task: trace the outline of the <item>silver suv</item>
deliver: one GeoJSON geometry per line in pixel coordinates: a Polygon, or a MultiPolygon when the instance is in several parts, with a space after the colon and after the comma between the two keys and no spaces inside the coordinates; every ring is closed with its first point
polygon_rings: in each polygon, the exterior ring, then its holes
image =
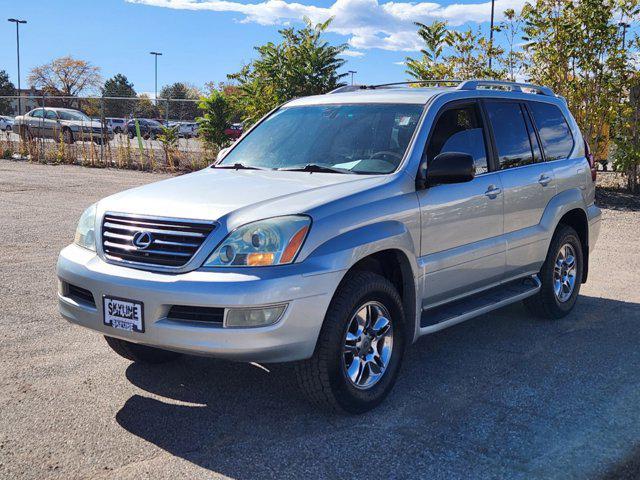
{"type": "Polygon", "coordinates": [[[394,85],[343,88],[330,94],[293,100],[268,114],[207,169],[113,195],[89,207],[80,218],[74,243],[61,252],[58,263],[60,312],[70,321],[102,333],[115,351],[129,360],[154,363],[172,360],[182,352],[250,362],[295,362],[300,385],[315,404],[352,413],[365,412],[380,403],[394,386],[406,348],[420,337],[522,299],[539,316],[557,320],[570,312],[587,277],[589,257],[600,229],[600,210],[594,204],[594,172],[585,152],[585,142],[563,99],[544,87],[485,81],[465,81],[454,87],[410,88],[394,85]]]}

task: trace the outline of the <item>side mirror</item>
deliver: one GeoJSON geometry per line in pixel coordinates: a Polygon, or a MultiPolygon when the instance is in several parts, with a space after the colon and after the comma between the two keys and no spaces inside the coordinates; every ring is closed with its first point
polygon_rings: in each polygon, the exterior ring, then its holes
{"type": "Polygon", "coordinates": [[[229,150],[230,148],[231,147],[221,148],[217,155],[216,162],[217,163],[224,158],[224,157],[229,150]]]}
{"type": "Polygon", "coordinates": [[[445,152],[437,155],[429,164],[427,169],[426,160],[421,164],[419,172],[419,184],[422,188],[442,184],[462,183],[470,181],[475,177],[475,167],[473,157],[469,154],[458,152],[445,152]]]}

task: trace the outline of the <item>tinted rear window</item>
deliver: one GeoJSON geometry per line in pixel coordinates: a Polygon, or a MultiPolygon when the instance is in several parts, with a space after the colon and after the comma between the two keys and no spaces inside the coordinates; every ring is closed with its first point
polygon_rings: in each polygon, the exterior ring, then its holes
{"type": "Polygon", "coordinates": [[[551,104],[536,102],[530,102],[529,105],[540,136],[547,161],[567,158],[570,154],[574,143],[572,135],[566,120],[560,109],[556,106],[551,104]]]}
{"type": "Polygon", "coordinates": [[[524,113],[520,104],[514,102],[492,101],[486,101],[486,107],[489,118],[493,128],[495,143],[499,159],[500,169],[504,169],[516,167],[534,163],[529,134],[526,127],[524,113]]]}

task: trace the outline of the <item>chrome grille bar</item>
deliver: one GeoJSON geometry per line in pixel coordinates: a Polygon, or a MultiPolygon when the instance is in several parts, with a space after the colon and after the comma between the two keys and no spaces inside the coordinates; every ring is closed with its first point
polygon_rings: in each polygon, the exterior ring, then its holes
{"type": "Polygon", "coordinates": [[[102,225],[102,241],[103,253],[108,260],[127,264],[138,264],[151,267],[156,266],[167,268],[179,268],[183,266],[193,257],[216,226],[216,222],[210,221],[134,216],[116,213],[106,213],[102,225]],[[144,234],[148,244],[136,244],[136,239],[144,234]]]}

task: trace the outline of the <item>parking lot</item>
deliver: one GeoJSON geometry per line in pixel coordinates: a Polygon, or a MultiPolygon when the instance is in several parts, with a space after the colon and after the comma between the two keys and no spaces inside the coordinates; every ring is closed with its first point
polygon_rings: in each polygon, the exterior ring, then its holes
{"type": "Polygon", "coordinates": [[[72,240],[77,220],[85,207],[110,193],[166,178],[159,174],[68,166],[52,166],[0,160],[0,478],[240,478],[426,478],[430,479],[479,478],[639,478],[640,467],[640,210],[604,208],[601,237],[591,260],[589,279],[572,314],[557,323],[533,319],[521,305],[514,305],[421,339],[408,351],[401,376],[392,394],[377,410],[361,416],[333,416],[316,411],[302,399],[288,365],[260,367],[191,356],[169,366],[136,366],[114,354],[99,335],[64,322],[57,312],[55,266],[58,251],[72,240]]]}

